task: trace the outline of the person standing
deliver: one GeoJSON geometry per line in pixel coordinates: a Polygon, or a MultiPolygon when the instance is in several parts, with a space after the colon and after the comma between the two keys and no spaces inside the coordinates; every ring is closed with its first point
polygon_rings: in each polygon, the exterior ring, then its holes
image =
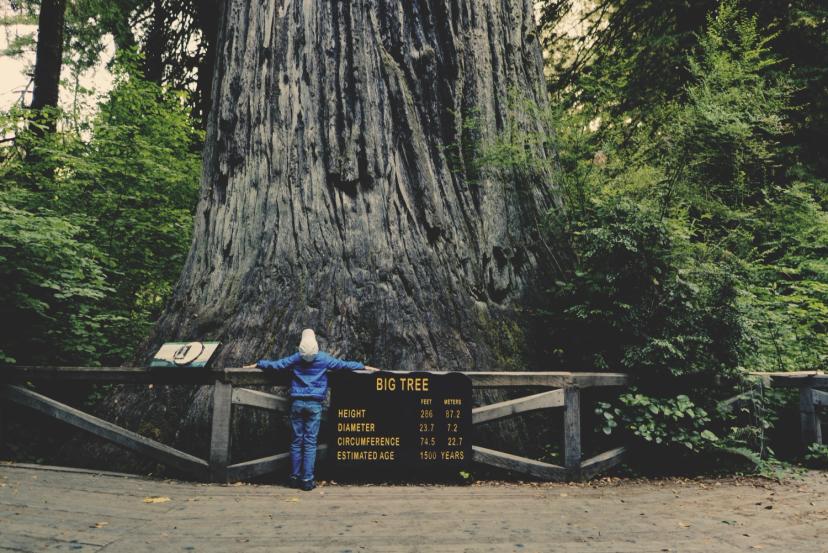
{"type": "Polygon", "coordinates": [[[293,436],[290,448],[291,468],[290,485],[308,491],[315,489],[314,472],[318,434],[320,426],[324,400],[328,389],[327,371],[352,370],[363,370],[376,371],[380,370],[357,361],[344,361],[320,350],[313,329],[303,329],[297,353],[277,360],[262,359],[246,368],[257,367],[261,369],[279,371],[292,370],[290,390],[291,402],[290,419],[293,436]]]}

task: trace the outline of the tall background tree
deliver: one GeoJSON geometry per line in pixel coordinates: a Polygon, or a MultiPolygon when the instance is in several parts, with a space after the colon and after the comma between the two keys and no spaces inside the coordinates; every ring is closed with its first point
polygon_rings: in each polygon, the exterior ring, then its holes
{"type": "Polygon", "coordinates": [[[67,87],[77,86],[77,75],[103,62],[109,64],[114,60],[102,58],[109,42],[114,44],[116,52],[136,50],[141,54],[140,65],[145,79],[167,87],[188,92],[187,101],[195,119],[205,126],[209,107],[219,8],[217,0],[22,0],[8,4],[8,8],[17,17],[6,17],[0,24],[12,26],[30,22],[38,24],[34,34],[22,33],[9,46],[3,54],[19,56],[32,48],[37,48],[37,58],[32,70],[36,93],[32,103],[32,108],[57,105],[58,86],[62,77],[67,87]]]}
{"type": "Polygon", "coordinates": [[[43,0],[40,7],[38,22],[38,31],[36,61],[34,69],[33,81],[34,87],[31,105],[31,109],[40,112],[37,117],[40,121],[39,125],[45,125],[46,129],[41,130],[39,126],[35,127],[38,133],[48,130],[54,131],[55,121],[55,111],[58,104],[61,70],[63,59],[64,25],[66,6],[66,0],[43,0]],[[52,114],[47,113],[51,108],[52,114]]]}

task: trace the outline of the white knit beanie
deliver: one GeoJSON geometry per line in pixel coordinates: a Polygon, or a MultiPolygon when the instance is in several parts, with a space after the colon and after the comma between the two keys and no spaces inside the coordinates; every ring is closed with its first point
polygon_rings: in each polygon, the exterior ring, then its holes
{"type": "Polygon", "coordinates": [[[313,329],[304,329],[302,332],[299,348],[299,353],[304,360],[309,362],[314,360],[315,357],[319,350],[318,344],[313,329]]]}

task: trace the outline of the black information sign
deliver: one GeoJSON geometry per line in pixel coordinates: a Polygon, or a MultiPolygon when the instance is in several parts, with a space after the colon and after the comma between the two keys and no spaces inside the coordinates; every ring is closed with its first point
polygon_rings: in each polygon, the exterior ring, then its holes
{"type": "Polygon", "coordinates": [[[469,378],[459,373],[434,374],[417,372],[411,373],[378,372],[371,374],[344,373],[337,373],[332,386],[331,407],[329,413],[332,423],[330,444],[332,445],[331,458],[335,468],[346,468],[374,474],[400,470],[437,474],[461,470],[470,463],[472,452],[471,436],[472,424],[472,386],[469,378]]]}

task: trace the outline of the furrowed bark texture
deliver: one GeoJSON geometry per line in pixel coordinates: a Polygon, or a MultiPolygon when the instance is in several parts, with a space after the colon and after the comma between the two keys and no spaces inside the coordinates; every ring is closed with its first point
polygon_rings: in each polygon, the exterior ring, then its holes
{"type": "MultiPolygon", "coordinates": [[[[525,368],[531,353],[523,309],[545,273],[539,224],[544,214],[559,203],[548,181],[520,182],[494,170],[476,170],[472,161],[474,145],[494,136],[511,120],[507,99],[512,88],[543,106],[545,98],[541,53],[529,0],[358,0],[331,2],[276,0],[226,0],[217,46],[212,110],[208,126],[201,197],[196,213],[194,241],[179,284],[144,353],[148,355],[162,342],[177,339],[218,339],[225,343],[215,363],[230,366],[294,352],[302,327],[315,327],[323,348],[386,369],[489,370],[525,368]]],[[[186,421],[207,420],[208,391],[199,391],[186,421]]]]}
{"type": "Polygon", "coordinates": [[[226,343],[218,363],[230,364],[293,351],[301,328],[313,326],[330,347],[390,369],[496,369],[501,316],[514,317],[540,268],[539,220],[556,202],[547,183],[520,184],[484,171],[473,180],[461,154],[476,133],[485,138],[498,131],[508,119],[507,96],[512,87],[543,104],[542,59],[528,0],[469,0],[300,2],[227,0],[224,25],[219,38],[213,108],[207,136],[202,194],[195,219],[195,239],[173,301],[159,323],[153,345],[172,338],[218,338],[226,343]]]}

